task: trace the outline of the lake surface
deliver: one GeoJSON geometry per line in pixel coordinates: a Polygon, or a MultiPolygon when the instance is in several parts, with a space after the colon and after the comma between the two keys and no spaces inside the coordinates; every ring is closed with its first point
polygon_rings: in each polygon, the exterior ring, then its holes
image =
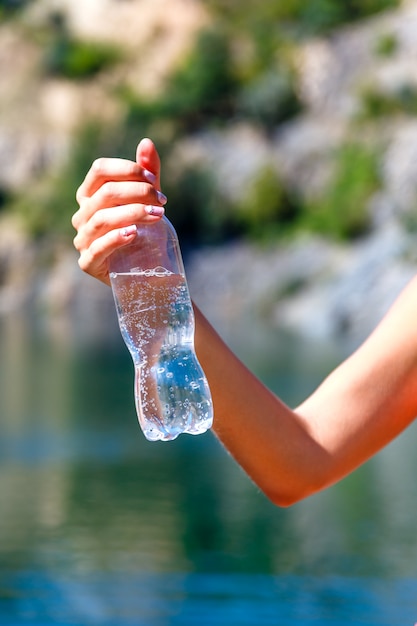
{"type": "MultiPolygon", "coordinates": [[[[147,443],[135,419],[132,392],[132,368],[129,356],[111,319],[108,340],[88,340],[72,326],[13,316],[0,322],[0,624],[7,626],[37,625],[106,626],[257,626],[281,624],[318,625],[372,624],[413,625],[417,622],[417,454],[417,432],[414,427],[373,460],[338,485],[291,508],[281,510],[271,505],[226,453],[211,433],[199,437],[183,436],[171,443],[147,443]]],[[[226,339],[266,383],[292,404],[302,399],[343,355],[342,346],[313,345],[241,321],[226,331],[226,339]]]]}

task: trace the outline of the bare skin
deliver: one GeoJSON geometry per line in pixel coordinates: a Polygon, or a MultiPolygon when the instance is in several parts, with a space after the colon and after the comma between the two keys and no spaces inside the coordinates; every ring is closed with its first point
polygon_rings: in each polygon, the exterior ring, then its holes
{"type": "MultiPolygon", "coordinates": [[[[266,388],[235,356],[196,307],[196,347],[199,359],[209,380],[214,402],[214,431],[235,459],[273,502],[281,506],[288,506],[338,481],[367,460],[402,432],[414,419],[417,413],[417,277],[408,285],[377,328],[358,350],[337,368],[300,406],[292,410],[266,388]]],[[[136,162],[119,159],[100,159],[93,164],[76,194],[80,209],[73,215],[73,225],[77,232],[73,243],[80,254],[79,263],[82,270],[109,285],[108,258],[114,250],[132,241],[135,236],[134,224],[159,220],[163,212],[164,196],[160,194],[160,160],[154,144],[145,138],[138,146],[136,162]]]]}

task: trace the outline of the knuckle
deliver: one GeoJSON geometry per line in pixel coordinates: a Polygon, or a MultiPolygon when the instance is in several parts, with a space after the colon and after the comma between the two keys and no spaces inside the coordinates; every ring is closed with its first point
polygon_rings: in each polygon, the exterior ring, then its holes
{"type": "Polygon", "coordinates": [[[79,201],[79,208],[73,215],[71,221],[73,228],[78,231],[82,226],[86,219],[86,210],[88,212],[88,207],[89,199],[84,197],[79,201]]]}
{"type": "Polygon", "coordinates": [[[71,224],[75,230],[78,230],[79,220],[78,211],[72,216],[71,220],[71,224]]]}
{"type": "Polygon", "coordinates": [[[103,220],[103,213],[100,209],[97,212],[92,215],[89,221],[89,231],[90,229],[92,235],[95,236],[102,229],[104,221],[103,220]]]}
{"type": "Polygon", "coordinates": [[[100,238],[107,235],[120,224],[124,217],[123,212],[106,209],[98,209],[90,218],[86,230],[86,235],[90,241],[94,243],[100,238]]]}
{"type": "Polygon", "coordinates": [[[81,250],[80,241],[79,235],[77,234],[73,239],[73,245],[76,250],[79,251],[81,250]]]}
{"type": "Polygon", "coordinates": [[[91,172],[95,175],[99,177],[103,176],[105,174],[106,170],[106,165],[107,159],[104,157],[100,157],[96,159],[92,162],[91,168],[91,172]]]}
{"type": "Polygon", "coordinates": [[[132,197],[132,202],[137,205],[145,202],[150,200],[153,201],[153,190],[152,186],[148,183],[144,182],[136,182],[134,189],[134,193],[132,197]]]}
{"type": "Polygon", "coordinates": [[[78,260],[78,264],[81,270],[86,273],[91,273],[91,267],[93,260],[92,255],[88,252],[84,252],[86,253],[81,254],[78,260]]]}
{"type": "Polygon", "coordinates": [[[138,206],[141,206],[137,204],[130,204],[126,207],[127,211],[127,221],[135,221],[138,217],[138,206]]]}
{"type": "Polygon", "coordinates": [[[84,255],[81,255],[78,260],[78,264],[80,268],[82,271],[86,271],[86,267],[87,268],[85,260],[84,255]]]}
{"type": "Polygon", "coordinates": [[[85,182],[83,182],[78,188],[76,191],[75,197],[76,201],[80,207],[81,207],[84,200],[85,200],[86,196],[85,182]]]}
{"type": "Polygon", "coordinates": [[[121,196],[120,189],[120,185],[113,181],[106,181],[101,188],[101,193],[104,199],[113,203],[118,201],[121,196]]]}
{"type": "Polygon", "coordinates": [[[78,264],[80,268],[83,272],[87,274],[91,274],[91,270],[89,268],[88,264],[84,263],[84,261],[80,258],[78,262],[78,264]]]}

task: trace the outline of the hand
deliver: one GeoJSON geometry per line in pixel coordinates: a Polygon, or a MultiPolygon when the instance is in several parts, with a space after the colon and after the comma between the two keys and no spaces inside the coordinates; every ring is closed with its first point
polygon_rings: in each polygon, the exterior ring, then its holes
{"type": "Polygon", "coordinates": [[[72,218],[72,224],[77,232],[73,244],[80,254],[79,265],[83,271],[109,285],[108,258],[114,250],[133,241],[136,234],[136,223],[157,221],[164,213],[163,206],[166,202],[166,197],[160,192],[160,158],[151,139],[143,139],[137,147],[136,162],[124,159],[108,158],[100,158],[93,163],[76,195],[79,208],[72,218]]]}

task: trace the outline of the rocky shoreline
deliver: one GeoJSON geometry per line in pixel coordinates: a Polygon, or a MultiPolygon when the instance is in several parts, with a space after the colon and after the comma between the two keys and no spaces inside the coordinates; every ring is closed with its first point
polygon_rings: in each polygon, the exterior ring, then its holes
{"type": "MultiPolygon", "coordinates": [[[[369,333],[416,270],[417,126],[415,111],[401,110],[390,116],[372,119],[362,126],[356,124],[363,102],[364,89],[372,89],[383,100],[405,90],[412,95],[417,87],[415,67],[417,56],[417,0],[406,0],[398,8],[345,28],[328,37],[305,41],[298,50],[297,72],[303,112],[291,121],[278,127],[268,137],[254,126],[233,121],[225,128],[206,130],[181,139],[173,152],[173,159],[182,166],[199,164],[208,168],[224,197],[244,195],[248,180],[264,167],[273,167],[286,183],[311,196],[324,186],[332,170],[334,150],[357,133],[378,151],[381,179],[381,187],[364,210],[371,212],[372,232],[360,240],[344,246],[310,234],[266,247],[239,241],[223,247],[199,249],[186,256],[187,274],[192,295],[216,326],[221,327],[246,314],[256,316],[267,323],[308,337],[361,339],[369,333]],[[376,49],[388,37],[395,45],[390,55],[381,55],[376,49]]],[[[0,102],[4,115],[0,130],[0,183],[4,189],[13,191],[32,186],[42,171],[54,171],[68,156],[72,136],[80,120],[89,115],[117,116],[106,81],[73,84],[69,81],[41,78],[36,69],[41,52],[32,41],[25,42],[24,27],[2,26],[0,64],[4,69],[0,102]]],[[[51,327],[64,327],[66,333],[83,338],[102,337],[114,326],[114,306],[110,290],[80,272],[70,241],[35,242],[29,238],[14,217],[2,215],[0,221],[0,320],[12,317],[18,312],[43,315],[51,327]]],[[[150,1],[125,4],[123,24],[130,10],[139,19],[176,20],[187,4],[186,0],[176,0],[177,11],[166,13],[166,0],[159,2],[159,14],[154,17],[155,3],[150,1]]],[[[200,2],[181,33],[166,27],[164,42],[175,48],[190,45],[193,35],[206,18],[200,2]]],[[[108,19],[78,23],[76,18],[85,14],[78,3],[65,2],[74,33],[85,34],[83,28],[108,28],[108,19]]],[[[39,21],[52,4],[46,0],[36,2],[28,16],[39,21]]],[[[143,65],[131,67],[133,74],[143,76],[143,65]]],[[[138,45],[134,36],[128,46],[138,45]]],[[[160,37],[154,45],[162,50],[160,37]]],[[[114,11],[121,11],[117,3],[113,4],[114,11]]],[[[148,32],[144,21],[141,32],[148,32]]]]}
{"type": "MultiPolygon", "coordinates": [[[[373,329],[404,286],[416,273],[416,238],[392,222],[376,230],[367,238],[352,245],[340,245],[317,236],[306,235],[291,242],[266,246],[240,241],[223,246],[200,249],[186,255],[186,270],[191,296],[218,329],[229,327],[241,319],[251,317],[276,328],[285,330],[310,339],[361,341],[373,329]]],[[[77,265],[77,253],[68,246],[45,250],[31,244],[9,224],[8,228],[2,227],[0,268],[2,277],[0,292],[0,319],[5,320],[18,314],[42,317],[47,327],[65,329],[65,333],[82,341],[94,341],[109,337],[117,327],[111,290],[83,273],[77,265]],[[42,260],[54,256],[53,264],[44,268],[42,260]]]]}
{"type": "Polygon", "coordinates": [[[416,273],[415,250],[415,237],[405,233],[397,224],[391,223],[376,231],[367,239],[348,246],[337,245],[318,237],[306,236],[290,244],[263,249],[241,242],[223,249],[202,250],[195,253],[189,261],[187,273],[190,289],[196,302],[216,326],[226,326],[243,316],[254,315],[271,325],[312,339],[361,341],[371,332],[404,287],[416,273]]]}

